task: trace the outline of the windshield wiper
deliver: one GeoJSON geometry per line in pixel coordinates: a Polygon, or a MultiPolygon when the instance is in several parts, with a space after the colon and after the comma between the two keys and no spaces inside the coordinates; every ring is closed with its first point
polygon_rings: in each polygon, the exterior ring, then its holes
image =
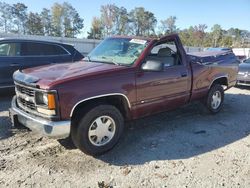
{"type": "Polygon", "coordinates": [[[91,59],[89,55],[86,56],[89,62],[91,62],[91,59]]]}
{"type": "Polygon", "coordinates": [[[117,65],[121,65],[120,64],[112,61],[101,61],[104,63],[117,65]]]}
{"type": "Polygon", "coordinates": [[[86,57],[89,63],[90,62],[103,63],[110,64],[119,65],[123,65],[123,64],[115,62],[115,61],[112,60],[114,59],[110,59],[103,56],[99,59],[100,58],[96,59],[91,59],[90,56],[86,56],[86,57]]]}
{"type": "MultiPolygon", "coordinates": [[[[107,63],[111,64],[120,65],[119,63],[113,61],[113,59],[110,60],[112,61],[103,61],[103,63],[107,63]]],[[[103,56],[100,58],[105,59],[109,59],[103,56]]]]}

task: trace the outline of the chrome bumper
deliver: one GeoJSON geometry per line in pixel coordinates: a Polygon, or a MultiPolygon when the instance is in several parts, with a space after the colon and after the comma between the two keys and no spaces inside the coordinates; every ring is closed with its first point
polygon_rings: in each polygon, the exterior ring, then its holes
{"type": "Polygon", "coordinates": [[[56,138],[67,138],[70,134],[70,121],[51,121],[38,117],[33,116],[19,109],[16,104],[16,97],[13,97],[10,112],[10,116],[12,120],[16,118],[18,122],[31,130],[40,134],[47,135],[45,136],[56,138]]]}
{"type": "Polygon", "coordinates": [[[239,80],[239,82],[238,80],[236,85],[243,86],[250,86],[250,81],[243,81],[239,80]]]}

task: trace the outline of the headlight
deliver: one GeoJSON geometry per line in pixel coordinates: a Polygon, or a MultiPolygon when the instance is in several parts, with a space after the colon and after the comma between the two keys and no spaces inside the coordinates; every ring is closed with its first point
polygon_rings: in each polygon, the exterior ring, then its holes
{"type": "Polygon", "coordinates": [[[47,108],[48,109],[53,110],[57,107],[56,106],[55,94],[50,93],[36,92],[35,100],[37,105],[39,106],[43,106],[47,108]]]}
{"type": "Polygon", "coordinates": [[[48,97],[46,93],[38,92],[36,92],[36,104],[39,105],[47,106],[48,104],[48,97]]]}
{"type": "Polygon", "coordinates": [[[44,104],[48,105],[48,95],[46,94],[43,95],[43,100],[44,104]]]}
{"type": "Polygon", "coordinates": [[[40,113],[45,114],[49,116],[53,116],[56,115],[56,98],[55,93],[36,92],[35,97],[35,102],[37,106],[37,111],[40,113]]]}

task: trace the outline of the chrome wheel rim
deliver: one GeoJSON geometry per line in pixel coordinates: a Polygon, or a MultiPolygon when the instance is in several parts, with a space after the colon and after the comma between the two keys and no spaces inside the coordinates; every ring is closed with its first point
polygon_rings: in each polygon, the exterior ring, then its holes
{"type": "Polygon", "coordinates": [[[116,127],[115,121],[109,116],[100,116],[94,120],[89,128],[88,132],[88,136],[90,143],[96,146],[102,146],[110,142],[114,136],[115,135],[116,127]]]}
{"type": "Polygon", "coordinates": [[[222,98],[221,100],[221,92],[217,91],[213,94],[212,98],[211,107],[214,109],[216,109],[220,106],[222,98]]]}

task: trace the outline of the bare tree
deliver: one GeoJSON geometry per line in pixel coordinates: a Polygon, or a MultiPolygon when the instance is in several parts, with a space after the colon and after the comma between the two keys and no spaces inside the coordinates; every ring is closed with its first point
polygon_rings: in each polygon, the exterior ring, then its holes
{"type": "Polygon", "coordinates": [[[25,4],[21,3],[16,3],[18,4],[13,4],[12,8],[13,22],[16,27],[15,29],[14,27],[14,32],[19,33],[23,33],[24,35],[26,31],[24,30],[26,29],[25,26],[27,19],[27,8],[28,8],[25,4]]]}
{"type": "Polygon", "coordinates": [[[113,4],[109,4],[101,6],[101,18],[104,29],[105,35],[109,36],[110,35],[112,34],[112,28],[113,28],[116,16],[116,6],[113,4]]]}
{"type": "Polygon", "coordinates": [[[43,8],[42,12],[40,14],[41,20],[43,27],[43,33],[48,36],[52,34],[52,23],[51,18],[52,20],[51,11],[49,9],[43,8]]]}
{"type": "Polygon", "coordinates": [[[6,33],[10,31],[11,31],[12,21],[13,16],[12,13],[12,6],[6,3],[2,2],[0,2],[0,21],[3,28],[3,31],[6,33]]]}
{"type": "Polygon", "coordinates": [[[37,13],[30,12],[28,16],[28,18],[26,24],[27,33],[29,34],[36,35],[44,35],[43,26],[41,18],[39,14],[37,13]]]}
{"type": "Polygon", "coordinates": [[[162,34],[169,34],[173,33],[177,31],[176,22],[177,18],[175,16],[171,16],[165,20],[162,20],[160,21],[161,23],[160,29],[162,34]]]}
{"type": "Polygon", "coordinates": [[[92,21],[91,26],[90,32],[88,32],[88,38],[91,39],[101,39],[103,36],[103,29],[101,19],[97,17],[94,17],[92,21]]]}
{"type": "Polygon", "coordinates": [[[212,34],[211,32],[213,39],[214,43],[213,41],[213,46],[216,47],[218,46],[218,43],[222,36],[222,29],[220,25],[216,24],[212,27],[211,31],[212,29],[212,34]]]}
{"type": "Polygon", "coordinates": [[[157,21],[157,20],[152,12],[147,11],[142,7],[138,7],[134,9],[129,13],[129,18],[131,22],[131,26],[130,28],[132,32],[132,34],[140,36],[149,35],[151,34],[149,33],[154,33],[154,29],[156,25],[157,21]]]}
{"type": "Polygon", "coordinates": [[[205,24],[200,24],[196,26],[194,26],[194,33],[193,31],[194,38],[196,42],[197,46],[203,46],[203,43],[206,35],[205,30],[207,29],[207,25],[205,24]]]}

